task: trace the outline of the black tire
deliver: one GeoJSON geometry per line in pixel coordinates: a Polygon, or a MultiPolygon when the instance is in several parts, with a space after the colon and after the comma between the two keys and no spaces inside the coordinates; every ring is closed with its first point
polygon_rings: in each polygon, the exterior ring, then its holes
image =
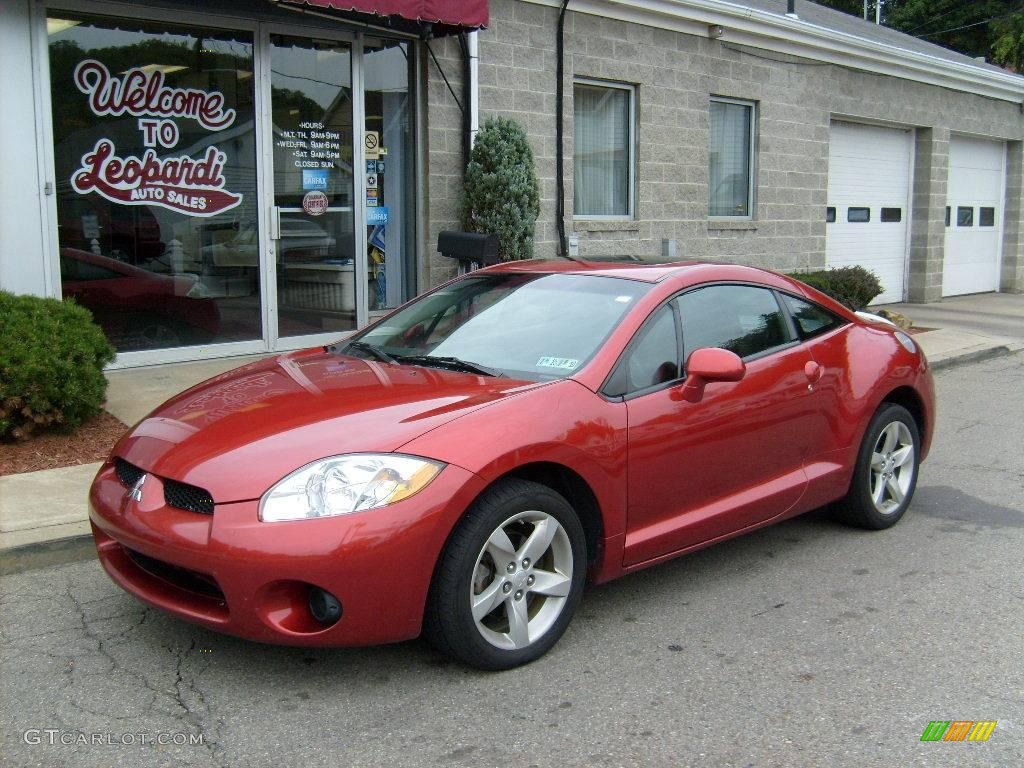
{"type": "MultiPolygon", "coordinates": [[[[862,440],[852,481],[846,496],[834,505],[838,518],[851,525],[872,530],[882,530],[895,525],[902,517],[911,503],[916,488],[920,458],[920,437],[917,425],[912,415],[902,406],[886,402],[881,405],[874,415],[862,440]],[[885,431],[891,427],[895,431],[903,432],[900,425],[905,428],[913,449],[912,458],[904,467],[911,472],[899,501],[894,498],[889,490],[885,489],[882,504],[888,508],[882,511],[876,503],[872,492],[878,477],[872,468],[872,459],[885,431]]],[[[896,482],[903,482],[901,473],[896,482]]],[[[895,469],[889,466],[890,473],[895,469]]]]}
{"type": "MultiPolygon", "coordinates": [[[[475,501],[453,531],[436,566],[424,616],[424,635],[438,650],[468,665],[485,670],[505,670],[531,662],[543,655],[556,643],[570,622],[582,596],[587,566],[585,535],[578,517],[565,498],[547,486],[520,479],[506,479],[495,484],[475,501]],[[470,602],[478,572],[478,561],[491,535],[515,516],[530,511],[542,512],[556,520],[566,535],[571,552],[572,574],[568,592],[553,623],[537,638],[524,647],[516,649],[499,648],[486,639],[473,616],[470,602]]],[[[525,603],[534,612],[538,596],[526,590],[525,603]]],[[[494,573],[488,585],[508,579],[495,566],[494,573]]],[[[507,605],[503,602],[490,617],[507,616],[507,605]]],[[[559,536],[564,557],[565,539],[559,536]]]]}

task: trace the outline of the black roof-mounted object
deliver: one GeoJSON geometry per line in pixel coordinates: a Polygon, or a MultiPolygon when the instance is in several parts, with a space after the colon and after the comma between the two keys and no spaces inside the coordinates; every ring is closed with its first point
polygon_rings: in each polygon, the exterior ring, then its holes
{"type": "Polygon", "coordinates": [[[459,261],[459,273],[461,274],[500,262],[499,249],[499,240],[497,235],[454,231],[441,231],[438,237],[437,250],[441,255],[459,261]]]}

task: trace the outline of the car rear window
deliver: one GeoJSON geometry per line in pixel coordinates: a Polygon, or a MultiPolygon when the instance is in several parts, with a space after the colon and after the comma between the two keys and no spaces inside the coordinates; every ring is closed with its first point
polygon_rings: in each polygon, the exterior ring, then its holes
{"type": "Polygon", "coordinates": [[[812,302],[786,294],[782,294],[783,300],[794,321],[801,340],[806,340],[827,332],[844,324],[845,320],[826,309],[812,302]]]}

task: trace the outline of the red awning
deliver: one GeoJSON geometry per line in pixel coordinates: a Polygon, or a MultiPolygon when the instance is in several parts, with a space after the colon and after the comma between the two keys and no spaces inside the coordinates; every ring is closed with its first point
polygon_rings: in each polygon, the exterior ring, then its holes
{"type": "Polygon", "coordinates": [[[303,2],[307,5],[320,8],[374,15],[384,17],[398,17],[409,21],[439,24],[446,26],[472,29],[485,27],[488,22],[488,0],[289,0],[293,2],[303,2]]]}

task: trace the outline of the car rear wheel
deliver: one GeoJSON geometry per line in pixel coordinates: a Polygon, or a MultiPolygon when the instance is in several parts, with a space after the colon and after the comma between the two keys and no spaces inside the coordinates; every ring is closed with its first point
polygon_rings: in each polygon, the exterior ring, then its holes
{"type": "Polygon", "coordinates": [[[587,563],[583,529],[575,512],[563,497],[544,485],[511,478],[494,486],[476,501],[458,525],[447,544],[436,569],[425,617],[425,632],[429,640],[443,652],[471,666],[489,670],[508,669],[537,659],[555,644],[568,625],[582,595],[587,563]]]}
{"type": "Polygon", "coordinates": [[[911,502],[916,486],[918,472],[920,438],[915,420],[904,407],[890,403],[883,403],[872,419],[861,446],[853,479],[847,495],[837,506],[841,518],[850,524],[865,528],[878,530],[890,527],[900,520],[911,502]]]}

